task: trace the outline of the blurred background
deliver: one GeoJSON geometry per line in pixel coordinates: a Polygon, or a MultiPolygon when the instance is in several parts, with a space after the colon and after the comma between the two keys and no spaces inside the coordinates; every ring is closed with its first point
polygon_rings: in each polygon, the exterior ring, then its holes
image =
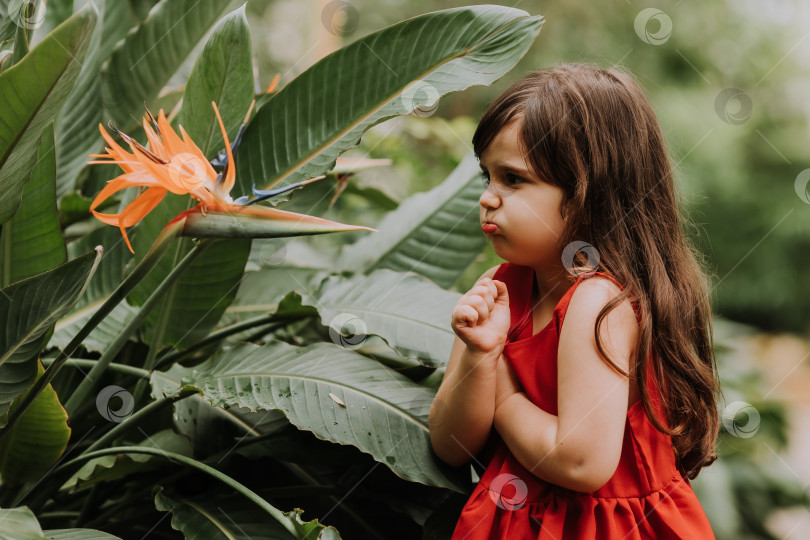
{"type": "MultiPolygon", "coordinates": [[[[684,216],[690,220],[689,235],[711,264],[704,270],[712,277],[715,339],[724,399],[718,403],[724,424],[717,447],[721,458],[692,482],[719,538],[810,538],[808,503],[810,479],[810,350],[808,346],[810,281],[803,278],[810,259],[810,78],[810,3],[803,0],[743,0],[651,3],[626,0],[604,2],[519,0],[502,4],[546,17],[540,36],[516,68],[490,87],[476,87],[443,97],[435,109],[386,121],[367,131],[360,145],[343,155],[392,159],[392,165],[363,171],[350,181],[358,188],[376,189],[398,202],[441,183],[471,148],[471,138],[478,118],[495,96],[530,70],[570,61],[626,66],[645,89],[667,138],[684,216]]],[[[367,34],[415,15],[476,2],[428,0],[250,0],[247,7],[256,57],[257,90],[267,87],[277,73],[283,86],[328,53],[367,34]]],[[[374,223],[390,208],[374,208],[347,190],[343,204],[353,223],[374,223]]],[[[502,262],[487,245],[453,289],[464,293],[485,269],[502,262]]],[[[311,237],[311,245],[335,240],[311,237]]],[[[180,71],[176,80],[185,81],[187,74],[180,71]]]]}

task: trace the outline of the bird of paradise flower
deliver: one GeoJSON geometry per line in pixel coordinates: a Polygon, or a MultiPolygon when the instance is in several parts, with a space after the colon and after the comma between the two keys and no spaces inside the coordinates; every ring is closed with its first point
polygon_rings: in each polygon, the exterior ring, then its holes
{"type": "MultiPolygon", "coordinates": [[[[244,122],[232,148],[216,103],[211,102],[225,143],[225,152],[210,162],[180,125],[180,136],[174,131],[161,108],[156,119],[147,108],[143,121],[143,127],[148,140],[148,149],[126,134],[114,128],[110,128],[129,145],[131,153],[117,144],[101,123],[99,129],[108,146],[105,154],[91,154],[89,164],[118,164],[124,173],[108,182],[91,203],[90,210],[102,223],[118,226],[130,252],[134,253],[126,229],[138,223],[161,202],[168,192],[180,195],[188,194],[199,202],[196,206],[176,216],[172,222],[184,217],[199,224],[199,218],[211,215],[240,219],[280,222],[281,226],[267,234],[240,234],[226,224],[219,233],[208,227],[205,233],[210,236],[279,236],[357,230],[377,231],[373,228],[356,225],[347,225],[313,216],[253,205],[257,202],[324,178],[320,176],[270,191],[253,191],[260,196],[249,201],[246,195],[234,201],[230,194],[235,182],[233,151],[241,138],[244,122]],[[116,193],[130,187],[146,187],[143,191],[118,214],[109,214],[96,211],[98,205],[116,193]],[[217,174],[213,165],[224,166],[224,170],[217,174]]],[[[222,225],[222,221],[211,219],[208,225],[222,225]]],[[[249,109],[245,122],[251,113],[249,109]]]]}

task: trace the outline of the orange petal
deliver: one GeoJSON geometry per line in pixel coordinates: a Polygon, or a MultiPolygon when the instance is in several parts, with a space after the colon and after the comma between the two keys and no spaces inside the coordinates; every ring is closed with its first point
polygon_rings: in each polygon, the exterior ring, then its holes
{"type": "Polygon", "coordinates": [[[126,175],[122,175],[109,181],[101,191],[97,195],[92,202],[90,206],[91,211],[95,209],[100,203],[108,198],[115,193],[129,187],[140,185],[126,178],[126,175]]]}
{"type": "Polygon", "coordinates": [[[210,179],[209,185],[213,185],[214,181],[218,175],[205,156],[192,140],[182,126],[179,126],[183,141],[187,146],[187,151],[195,155],[200,158],[201,162],[207,164],[206,172],[208,179],[210,179]]]}
{"type": "Polygon", "coordinates": [[[277,73],[269,85],[266,91],[267,94],[274,92],[277,86],[280,79],[280,75],[281,74],[277,73]]]}
{"type": "Polygon", "coordinates": [[[165,188],[155,186],[149,188],[142,193],[125,208],[120,215],[120,224],[125,227],[129,227],[137,223],[142,219],[158,205],[166,195],[167,191],[165,188]]]}
{"type": "Polygon", "coordinates": [[[216,104],[213,100],[212,105],[214,109],[221,131],[224,140],[227,157],[227,170],[223,185],[223,190],[224,194],[229,194],[235,183],[235,165],[232,154],[231,147],[225,128],[216,104]]]}
{"type": "Polygon", "coordinates": [[[140,195],[119,214],[104,214],[92,210],[93,215],[102,222],[109,225],[118,226],[129,249],[133,254],[134,251],[129,240],[125,229],[135,224],[139,221],[158,205],[165,196],[167,190],[161,187],[150,187],[140,195]]]}
{"type": "Polygon", "coordinates": [[[131,167],[129,164],[134,160],[134,156],[125,150],[119,145],[115,141],[107,132],[101,123],[99,123],[99,130],[106,143],[111,147],[105,148],[108,153],[105,157],[111,158],[126,172],[131,172],[131,167]]]}
{"type": "Polygon", "coordinates": [[[167,152],[162,142],[158,136],[154,131],[146,116],[144,118],[143,123],[143,127],[146,134],[149,145],[149,150],[162,159],[167,161],[170,160],[170,156],[167,152]]]}
{"type": "Polygon", "coordinates": [[[157,119],[161,137],[167,153],[171,156],[190,151],[185,142],[180,139],[171,126],[167,119],[163,110],[161,109],[157,119]]]}

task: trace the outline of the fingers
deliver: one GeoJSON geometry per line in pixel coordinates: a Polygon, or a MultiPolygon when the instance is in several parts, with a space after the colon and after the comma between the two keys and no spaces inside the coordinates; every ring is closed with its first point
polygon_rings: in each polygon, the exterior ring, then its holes
{"type": "Polygon", "coordinates": [[[509,301],[508,295],[508,291],[505,283],[501,281],[494,281],[493,284],[496,288],[497,291],[495,297],[497,302],[502,303],[508,305],[509,301]]]}
{"type": "Polygon", "coordinates": [[[498,292],[496,286],[490,278],[485,278],[478,281],[474,287],[465,295],[467,304],[472,306],[478,311],[481,321],[486,320],[495,306],[496,297],[498,296],[498,292]]]}
{"type": "Polygon", "coordinates": [[[456,308],[455,313],[454,313],[459,320],[468,326],[474,326],[478,322],[479,316],[478,311],[474,308],[468,305],[461,305],[456,308]]]}
{"type": "Polygon", "coordinates": [[[480,280],[461,298],[455,311],[455,315],[459,321],[464,321],[467,325],[475,326],[484,322],[488,319],[497,304],[501,304],[508,305],[508,297],[505,283],[487,277],[480,280]]]}

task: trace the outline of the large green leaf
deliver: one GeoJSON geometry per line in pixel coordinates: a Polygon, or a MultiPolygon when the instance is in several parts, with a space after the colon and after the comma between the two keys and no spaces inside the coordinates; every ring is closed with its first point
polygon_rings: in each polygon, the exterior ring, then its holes
{"type": "MultiPolygon", "coordinates": [[[[198,395],[194,394],[181,400],[175,401],[173,405],[174,411],[172,415],[174,430],[188,438],[193,445],[195,456],[210,456],[218,452],[229,453],[234,449],[234,444],[249,435],[258,436],[260,427],[256,419],[243,419],[241,415],[236,413],[242,410],[237,407],[230,407],[226,409],[215,407],[198,395]]],[[[277,429],[283,429],[290,424],[280,412],[275,412],[275,424],[277,429]]],[[[251,413],[247,410],[247,414],[269,414],[267,413],[251,413]]]]}
{"type": "Polygon", "coordinates": [[[237,405],[255,410],[279,409],[298,427],[312,432],[319,438],[342,444],[351,444],[388,466],[399,476],[407,480],[463,491],[465,487],[464,471],[451,469],[431,456],[427,415],[435,392],[419,385],[373,360],[333,344],[319,343],[299,349],[279,341],[263,346],[244,344],[220,352],[206,362],[189,369],[175,364],[168,372],[154,372],[151,379],[154,396],[174,395],[187,385],[198,389],[207,400],[218,406],[237,405]]]}
{"type": "MultiPolygon", "coordinates": [[[[242,279],[242,283],[236,296],[226,312],[231,322],[253,317],[264,314],[276,313],[282,300],[292,291],[297,291],[301,294],[311,291],[313,293],[317,290],[319,283],[329,274],[322,270],[291,264],[245,273],[242,279]]],[[[272,257],[274,252],[269,248],[266,252],[272,257]]]]}
{"type": "MultiPolygon", "coordinates": [[[[91,35],[85,60],[75,86],[55,120],[57,168],[57,195],[60,199],[69,192],[75,189],[76,179],[80,171],[89,159],[88,155],[102,148],[102,141],[98,126],[103,120],[100,79],[101,57],[104,53],[101,47],[102,33],[107,31],[108,14],[106,13],[105,0],[89,0],[98,12],[99,18],[104,24],[97,24],[91,35]]],[[[119,6],[127,3],[118,1],[119,6]]]]}
{"type": "Polygon", "coordinates": [[[349,278],[333,275],[324,280],[315,294],[302,293],[302,304],[317,307],[322,322],[338,340],[338,335],[352,335],[344,339],[355,349],[360,349],[367,335],[378,335],[405,357],[417,357],[422,364],[433,367],[443,367],[449,358],[454,336],[450,326],[451,313],[460,296],[458,293],[443,290],[427,279],[411,273],[401,273],[381,268],[368,276],[358,275],[349,278]]]}
{"type": "Polygon", "coordinates": [[[53,151],[53,130],[51,125],[45,129],[36,157],[36,162],[29,180],[24,188],[20,207],[14,217],[1,226],[0,241],[0,265],[2,278],[0,283],[4,286],[51,269],[65,262],[66,258],[66,251],[56,206],[55,177],[55,161],[53,151]]]}
{"type": "Polygon", "coordinates": [[[483,190],[478,175],[477,158],[470,152],[442,184],[427,192],[415,194],[404,201],[397,210],[390,212],[378,226],[379,232],[373,235],[367,235],[354,244],[344,247],[338,260],[338,267],[344,270],[367,273],[379,268],[387,268],[402,272],[412,271],[427,277],[445,289],[453,285],[481,251],[486,243],[486,238],[480,230],[479,199],[483,190]]]}
{"type": "Polygon", "coordinates": [[[96,19],[95,12],[89,7],[81,10],[60,25],[17,64],[0,74],[0,102],[4,104],[0,111],[0,223],[5,222],[14,215],[19,204],[22,190],[37,156],[36,150],[43,131],[53,120],[54,116],[65,102],[78,76],[96,19]]]}
{"type": "Polygon", "coordinates": [[[44,533],[45,537],[49,540],[121,540],[120,538],[104,532],[92,529],[80,528],[74,528],[72,529],[59,529],[45,530],[44,533]]]}
{"type": "MultiPolygon", "coordinates": [[[[278,522],[268,519],[267,514],[254,505],[247,504],[230,493],[213,496],[209,494],[193,497],[184,496],[173,493],[167,493],[161,488],[155,489],[155,505],[158,510],[172,512],[171,526],[181,532],[187,540],[251,540],[255,538],[271,538],[275,540],[295,540],[295,536],[278,522]]],[[[333,538],[339,538],[335,530],[333,538]]]]}
{"type": "Polygon", "coordinates": [[[145,2],[141,0],[136,2],[117,0],[90,0],[95,6],[103,23],[96,26],[80,76],[68,100],[56,118],[58,176],[57,181],[57,192],[60,199],[66,194],[77,188],[77,181],[85,170],[88,154],[103,151],[104,144],[97,126],[105,119],[104,109],[116,109],[120,102],[120,96],[114,93],[105,94],[103,100],[101,89],[101,67],[108,58],[117,42],[123,38],[132,26],[141,22],[143,14],[134,12],[151,8],[154,1],[145,2]]]}
{"type": "Polygon", "coordinates": [[[26,507],[9,508],[0,509],[0,523],[2,523],[0,530],[0,540],[44,540],[45,538],[36,517],[30,509],[26,507]]]}
{"type": "MultiPolygon", "coordinates": [[[[109,455],[90,459],[64,483],[60,489],[66,489],[76,487],[83,487],[106,481],[117,481],[133,473],[143,473],[148,471],[166,467],[166,461],[150,454],[129,454],[109,455]]],[[[171,429],[164,429],[148,436],[137,445],[146,448],[155,448],[190,457],[194,454],[187,438],[176,433],[171,429]]]]}
{"type": "Polygon", "coordinates": [[[0,509],[0,540],[121,540],[120,538],[103,532],[91,529],[57,529],[43,531],[34,514],[27,506],[0,509]]]}
{"type": "MultiPolygon", "coordinates": [[[[110,296],[124,278],[126,266],[133,258],[124,243],[119,231],[113,227],[102,226],[71,243],[68,249],[71,259],[99,244],[104,247],[104,251],[93,280],[89,283],[86,291],[68,314],[61,318],[56,324],[48,345],[63,349],[90,319],[96,311],[110,296]]],[[[103,352],[115,340],[126,325],[139,311],[124,301],[117,305],[85,339],[82,344],[88,351],[103,352]]]]}
{"type": "Polygon", "coordinates": [[[125,36],[123,41],[118,43],[109,58],[109,62],[102,67],[102,96],[111,118],[124,130],[140,123],[143,112],[143,104],[154,99],[196,45],[227,7],[228,3],[220,0],[161,0],[151,10],[146,18],[125,36]]]}
{"type": "Polygon", "coordinates": [[[117,43],[124,38],[132,27],[142,22],[157,2],[157,0],[105,0],[103,32],[100,49],[102,60],[106,60],[113,51],[117,43]]]}
{"type": "Polygon", "coordinates": [[[5,321],[5,331],[0,334],[0,427],[5,425],[10,403],[33,383],[36,377],[36,360],[47,332],[56,321],[69,310],[81,295],[91,277],[102,254],[97,250],[70,261],[52,270],[24,280],[0,290],[0,320],[5,321]]]}
{"type": "Polygon", "coordinates": [[[364,37],[322,59],[283,88],[262,107],[248,127],[236,157],[238,192],[247,193],[252,184],[261,187],[292,183],[323,174],[334,166],[337,156],[346,149],[357,145],[364,131],[384,119],[411,112],[417,107],[433,104],[442,94],[465,89],[472,85],[489,85],[508,72],[526,52],[540,30],[543,20],[540,16],[530,17],[525,11],[499,6],[486,5],[443,10],[411,18],[364,37]]]}
{"type": "Polygon", "coordinates": [[[231,121],[225,125],[230,140],[233,141],[253,98],[253,82],[251,38],[245,12],[245,4],[219,21],[197,59],[187,82],[180,115],[182,124],[191,138],[209,159],[225,146],[211,103],[216,102],[221,114],[231,121]]]}
{"type": "MultiPolygon", "coordinates": [[[[0,441],[0,477],[5,485],[18,485],[24,482],[36,480],[53,466],[65,450],[72,430],[67,424],[68,416],[52,386],[48,384],[22,415],[9,434],[0,441]]],[[[45,370],[37,360],[37,379],[45,370]]],[[[12,412],[19,400],[12,405],[12,412]]]]}

